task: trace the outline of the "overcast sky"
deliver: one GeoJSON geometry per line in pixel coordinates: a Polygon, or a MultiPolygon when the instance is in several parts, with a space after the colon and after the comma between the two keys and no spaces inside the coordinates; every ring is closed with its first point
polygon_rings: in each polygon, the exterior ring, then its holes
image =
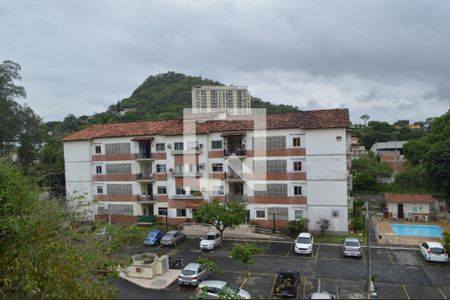
{"type": "Polygon", "coordinates": [[[82,115],[105,111],[108,106],[129,95],[147,76],[169,71],[175,71],[217,80],[226,84],[247,85],[252,95],[272,102],[296,105],[303,109],[315,109],[349,107],[353,123],[362,121],[358,118],[363,114],[369,114],[371,119],[393,121],[400,119],[420,120],[445,113],[450,107],[450,1],[359,1],[260,1],[211,1],[150,1],[70,1],[44,0],[34,1],[0,0],[0,61],[10,59],[22,65],[22,84],[27,90],[28,96],[25,102],[46,121],[61,120],[68,114],[82,115]]]}

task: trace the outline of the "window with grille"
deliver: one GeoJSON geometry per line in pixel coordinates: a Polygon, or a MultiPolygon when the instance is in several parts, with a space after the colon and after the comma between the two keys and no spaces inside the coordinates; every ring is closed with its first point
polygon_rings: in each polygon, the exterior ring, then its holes
{"type": "Polygon", "coordinates": [[[287,170],[287,165],[286,160],[267,160],[263,161],[259,160],[254,160],[254,173],[285,173],[287,170]]]}
{"type": "Polygon", "coordinates": [[[123,164],[106,164],[106,174],[131,174],[131,165],[130,163],[127,163],[123,164]]]}
{"type": "Polygon", "coordinates": [[[168,208],[166,207],[159,207],[158,210],[158,215],[166,216],[168,212],[168,208]]]}
{"type": "Polygon", "coordinates": [[[212,171],[215,172],[222,172],[223,170],[223,164],[221,163],[213,163],[212,166],[212,171]]]}
{"type": "Polygon", "coordinates": [[[132,185],[130,184],[107,184],[107,194],[110,195],[132,195],[132,185]]]}
{"type": "Polygon", "coordinates": [[[97,194],[103,194],[103,186],[99,185],[98,187],[97,185],[97,194]]]}
{"type": "Polygon", "coordinates": [[[293,147],[300,147],[301,145],[301,141],[300,137],[294,137],[293,140],[293,147]]]}
{"type": "Polygon", "coordinates": [[[287,196],[287,184],[271,184],[263,185],[255,184],[255,188],[254,193],[255,196],[287,196]]]}
{"type": "Polygon", "coordinates": [[[130,154],[131,152],[130,143],[113,143],[109,144],[105,144],[105,154],[130,154]]]}
{"type": "Polygon", "coordinates": [[[294,186],[294,195],[301,196],[302,194],[302,187],[300,186],[294,186]]]}
{"type": "Polygon", "coordinates": [[[263,219],[267,218],[266,217],[266,213],[265,210],[256,210],[256,218],[263,219]]]}
{"type": "Polygon", "coordinates": [[[111,215],[133,215],[133,205],[121,204],[109,204],[108,207],[108,211],[109,211],[111,215]]]}
{"type": "Polygon", "coordinates": [[[183,173],[184,170],[183,165],[176,165],[174,168],[174,173],[183,173]]]}
{"type": "Polygon", "coordinates": [[[186,193],[185,189],[183,188],[181,188],[177,187],[176,190],[176,195],[185,195],[186,193]]]}
{"type": "Polygon", "coordinates": [[[222,149],[222,141],[220,140],[215,140],[217,141],[212,141],[211,144],[211,148],[214,149],[222,149]]]}
{"type": "Polygon", "coordinates": [[[294,210],[295,218],[295,220],[303,219],[303,210],[294,210]]]}
{"type": "Polygon", "coordinates": [[[103,204],[99,204],[99,206],[97,208],[97,213],[100,214],[106,214],[106,210],[104,205],[103,204]]]}
{"type": "Polygon", "coordinates": [[[95,153],[97,154],[101,154],[101,146],[95,146],[95,153]]]}
{"type": "Polygon", "coordinates": [[[156,172],[159,173],[166,173],[166,165],[164,164],[157,164],[156,167],[156,172]]]}
{"type": "Polygon", "coordinates": [[[156,143],[156,151],[165,151],[165,143],[156,143]]]}
{"type": "Polygon", "coordinates": [[[278,220],[288,220],[288,208],[282,207],[268,207],[267,210],[268,216],[271,217],[275,214],[275,219],[278,220]]]}
{"type": "Polygon", "coordinates": [[[260,149],[275,149],[286,148],[286,137],[284,136],[271,136],[269,137],[253,137],[253,148],[257,150],[260,149]]]}
{"type": "Polygon", "coordinates": [[[96,166],[96,174],[102,174],[102,166],[96,166]]]}
{"type": "Polygon", "coordinates": [[[186,217],[186,209],[177,209],[177,217],[186,217]]]}
{"type": "Polygon", "coordinates": [[[165,186],[158,186],[157,189],[157,193],[160,194],[167,194],[167,187],[165,186]]]}
{"type": "Polygon", "coordinates": [[[301,171],[302,169],[302,162],[300,161],[294,161],[293,163],[293,167],[294,171],[301,171]]]}
{"type": "Polygon", "coordinates": [[[175,142],[174,145],[174,150],[182,150],[180,151],[184,150],[184,146],[183,142],[175,142]]]}

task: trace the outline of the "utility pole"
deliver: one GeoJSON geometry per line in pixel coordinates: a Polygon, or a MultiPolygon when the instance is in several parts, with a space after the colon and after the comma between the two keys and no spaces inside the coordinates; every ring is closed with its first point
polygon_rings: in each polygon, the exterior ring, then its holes
{"type": "Polygon", "coordinates": [[[371,239],[370,223],[369,206],[369,199],[365,204],[366,208],[365,219],[366,228],[367,232],[367,286],[367,294],[369,299],[377,299],[378,296],[374,288],[374,284],[372,280],[371,259],[370,239],[371,239]]]}
{"type": "Polygon", "coordinates": [[[273,213],[273,233],[277,232],[276,231],[276,224],[275,213],[273,213]]]}
{"type": "Polygon", "coordinates": [[[167,233],[168,231],[168,211],[167,209],[165,216],[165,229],[167,233]]]}

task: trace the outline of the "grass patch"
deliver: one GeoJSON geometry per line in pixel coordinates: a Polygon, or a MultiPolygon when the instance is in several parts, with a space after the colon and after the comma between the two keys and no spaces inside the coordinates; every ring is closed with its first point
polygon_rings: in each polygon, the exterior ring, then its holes
{"type": "Polygon", "coordinates": [[[318,235],[314,235],[314,241],[318,243],[319,243],[342,244],[344,239],[347,237],[354,237],[364,242],[361,243],[365,244],[367,239],[363,234],[355,233],[350,233],[352,234],[344,235],[335,235],[325,234],[324,236],[318,235]]]}

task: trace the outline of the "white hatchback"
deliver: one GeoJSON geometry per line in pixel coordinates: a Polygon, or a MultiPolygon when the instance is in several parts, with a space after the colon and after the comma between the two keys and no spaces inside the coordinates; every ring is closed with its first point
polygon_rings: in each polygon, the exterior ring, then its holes
{"type": "Polygon", "coordinates": [[[312,235],[309,233],[304,232],[299,234],[299,235],[295,241],[295,245],[294,249],[295,253],[300,254],[312,254],[314,241],[312,235]]]}
{"type": "Polygon", "coordinates": [[[444,262],[448,262],[448,254],[442,244],[441,244],[437,242],[425,242],[420,245],[420,251],[421,253],[427,261],[444,262]]]}
{"type": "Polygon", "coordinates": [[[207,236],[202,237],[201,241],[199,246],[201,250],[213,250],[218,246],[221,244],[221,237],[220,233],[216,232],[209,232],[205,235],[207,236]]]}

